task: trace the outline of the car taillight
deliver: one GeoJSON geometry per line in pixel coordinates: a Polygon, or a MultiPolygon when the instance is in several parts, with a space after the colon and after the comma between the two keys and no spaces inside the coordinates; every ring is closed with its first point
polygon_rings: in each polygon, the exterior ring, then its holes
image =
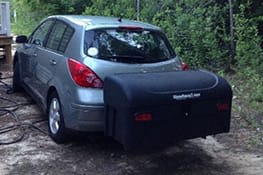
{"type": "Polygon", "coordinates": [[[152,119],[152,115],[148,113],[143,113],[139,114],[136,114],[135,117],[135,121],[140,122],[144,122],[153,120],[152,119]]]}
{"type": "Polygon", "coordinates": [[[68,61],[69,70],[71,74],[72,78],[76,84],[83,87],[98,88],[102,88],[103,86],[103,81],[87,66],[73,59],[69,58],[68,61]]]}
{"type": "Polygon", "coordinates": [[[228,111],[230,108],[230,104],[228,103],[219,103],[217,104],[216,105],[216,106],[219,112],[220,111],[228,111]]]}
{"type": "Polygon", "coordinates": [[[184,62],[182,62],[181,65],[183,71],[184,71],[189,69],[189,66],[184,62]]]}

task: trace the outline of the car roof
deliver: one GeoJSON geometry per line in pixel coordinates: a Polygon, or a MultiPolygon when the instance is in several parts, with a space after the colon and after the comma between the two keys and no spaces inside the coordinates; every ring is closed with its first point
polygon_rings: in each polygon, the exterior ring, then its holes
{"type": "Polygon", "coordinates": [[[140,27],[146,29],[157,30],[161,30],[159,27],[146,23],[141,22],[132,20],[125,19],[114,17],[95,16],[75,15],[57,15],[55,16],[51,16],[48,18],[56,18],[71,24],[72,25],[78,25],[83,27],[87,29],[97,28],[101,28],[125,26],[133,26],[140,27]]]}

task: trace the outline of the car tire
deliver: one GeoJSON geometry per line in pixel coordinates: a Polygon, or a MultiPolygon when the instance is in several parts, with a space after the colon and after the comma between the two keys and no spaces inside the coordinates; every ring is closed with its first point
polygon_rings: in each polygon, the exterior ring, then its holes
{"type": "Polygon", "coordinates": [[[62,106],[61,105],[60,100],[56,92],[53,92],[50,96],[48,106],[48,124],[49,134],[52,139],[57,143],[64,143],[68,141],[67,139],[68,137],[68,132],[65,126],[62,110],[62,106]]]}
{"type": "Polygon", "coordinates": [[[14,92],[17,92],[22,90],[21,84],[20,73],[18,62],[17,61],[14,63],[13,74],[13,83],[12,87],[14,92]]]}

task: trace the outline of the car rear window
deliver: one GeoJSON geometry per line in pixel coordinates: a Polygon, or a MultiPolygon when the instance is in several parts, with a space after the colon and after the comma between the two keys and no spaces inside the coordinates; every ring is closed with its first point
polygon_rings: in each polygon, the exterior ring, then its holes
{"type": "Polygon", "coordinates": [[[132,28],[133,29],[119,28],[115,28],[113,29],[102,29],[90,30],[86,31],[85,35],[84,46],[84,51],[86,55],[96,58],[101,59],[107,60],[115,62],[130,63],[151,63],[164,61],[176,57],[174,52],[163,33],[156,31],[147,30],[132,28]]]}

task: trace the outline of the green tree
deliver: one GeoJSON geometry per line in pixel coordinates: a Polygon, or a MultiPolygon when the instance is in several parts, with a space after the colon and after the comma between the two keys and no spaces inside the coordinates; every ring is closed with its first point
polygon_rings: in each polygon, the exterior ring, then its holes
{"type": "Polygon", "coordinates": [[[225,21],[224,17],[227,11],[225,6],[219,5],[215,2],[207,3],[207,1],[183,0],[179,0],[172,4],[167,4],[164,10],[157,13],[154,18],[154,23],[162,27],[165,31],[169,37],[177,51],[182,58],[192,65],[204,67],[205,66],[212,68],[219,68],[227,62],[229,53],[228,44],[229,38],[226,32],[225,26],[225,21]]]}
{"type": "Polygon", "coordinates": [[[32,10],[33,5],[35,5],[37,1],[31,5],[25,5],[29,2],[26,0],[21,0],[17,1],[15,0],[11,0],[11,9],[12,13],[15,9],[16,13],[16,21],[12,20],[12,32],[16,34],[26,34],[26,35],[32,32],[33,29],[40,20],[41,20],[44,15],[43,10],[35,11],[32,10]]]}
{"type": "Polygon", "coordinates": [[[262,41],[262,37],[259,36],[259,32],[257,26],[257,20],[263,20],[263,18],[261,17],[251,18],[245,17],[245,13],[246,7],[245,5],[240,5],[240,13],[236,15],[235,15],[236,37],[236,58],[238,66],[238,68],[244,71],[255,71],[255,73],[259,73],[259,74],[263,75],[263,49],[259,46],[262,41]]]}
{"type": "Polygon", "coordinates": [[[55,15],[60,14],[60,15],[67,14],[82,14],[85,9],[86,6],[90,6],[91,5],[91,1],[81,0],[10,0],[11,4],[11,13],[15,10],[17,14],[16,21],[12,20],[12,32],[16,33],[17,34],[25,34],[27,35],[31,33],[34,28],[43,18],[51,15],[55,15]]]}
{"type": "Polygon", "coordinates": [[[134,6],[134,2],[133,1],[121,0],[114,1],[108,0],[93,0],[93,4],[91,6],[87,6],[83,14],[86,15],[91,15],[108,16],[121,17],[125,18],[134,19],[136,18],[134,6]]]}

